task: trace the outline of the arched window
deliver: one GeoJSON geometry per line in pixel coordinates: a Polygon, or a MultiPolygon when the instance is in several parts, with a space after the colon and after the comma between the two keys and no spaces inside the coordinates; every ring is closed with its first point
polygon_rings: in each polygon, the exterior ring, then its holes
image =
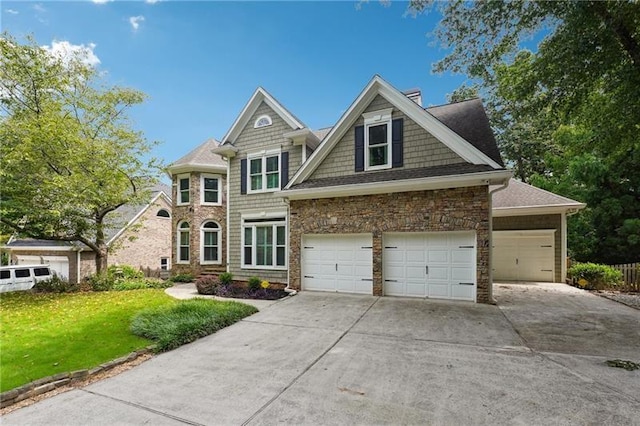
{"type": "Polygon", "coordinates": [[[217,264],[221,263],[220,256],[220,244],[221,232],[219,225],[213,221],[205,221],[201,228],[201,236],[200,240],[201,250],[201,264],[217,264]]]}
{"type": "Polygon", "coordinates": [[[157,216],[160,217],[166,218],[170,218],[170,213],[165,209],[161,209],[157,212],[157,216]]]}
{"type": "Polygon", "coordinates": [[[269,115],[263,115],[259,117],[258,117],[255,122],[254,124],[254,128],[259,128],[268,126],[272,125],[272,121],[269,115]]]}
{"type": "Polygon", "coordinates": [[[178,263],[189,263],[190,257],[190,230],[189,223],[183,220],[178,226],[177,232],[178,254],[178,263]]]}

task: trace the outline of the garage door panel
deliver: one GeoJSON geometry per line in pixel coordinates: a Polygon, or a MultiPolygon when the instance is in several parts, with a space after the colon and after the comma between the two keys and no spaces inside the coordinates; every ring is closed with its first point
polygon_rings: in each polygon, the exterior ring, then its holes
{"type": "Polygon", "coordinates": [[[383,269],[384,279],[384,294],[398,296],[444,298],[458,298],[468,300],[475,300],[475,233],[462,233],[443,232],[437,233],[389,234],[384,236],[383,269]],[[471,289],[467,288],[454,292],[451,287],[459,281],[469,282],[473,283],[471,289]],[[459,246],[468,246],[463,248],[459,246]]]}
{"type": "Polygon", "coordinates": [[[355,234],[336,234],[334,235],[307,235],[303,236],[304,247],[302,263],[302,288],[308,290],[372,294],[372,240],[371,235],[355,234]]]}
{"type": "Polygon", "coordinates": [[[474,287],[469,285],[453,285],[451,288],[452,293],[451,296],[452,299],[461,300],[468,300],[473,297],[474,293],[474,287]]]}
{"type": "Polygon", "coordinates": [[[534,281],[553,281],[554,277],[553,273],[555,252],[554,247],[554,231],[495,231],[493,249],[493,268],[495,280],[534,281]]]}

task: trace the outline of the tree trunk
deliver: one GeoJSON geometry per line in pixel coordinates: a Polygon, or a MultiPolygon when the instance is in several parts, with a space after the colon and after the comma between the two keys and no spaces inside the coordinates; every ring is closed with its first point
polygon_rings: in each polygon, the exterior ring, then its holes
{"type": "Polygon", "coordinates": [[[99,250],[95,251],[95,259],[96,273],[99,274],[106,272],[108,265],[108,253],[106,245],[101,245],[99,250]]]}

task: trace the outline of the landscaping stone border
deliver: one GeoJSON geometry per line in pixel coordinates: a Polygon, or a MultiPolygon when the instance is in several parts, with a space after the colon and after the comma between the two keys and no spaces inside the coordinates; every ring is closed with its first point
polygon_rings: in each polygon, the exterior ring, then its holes
{"type": "Polygon", "coordinates": [[[94,368],[78,370],[73,372],[61,373],[36,380],[0,394],[0,409],[4,408],[29,398],[32,398],[58,388],[80,382],[121,365],[135,360],[141,356],[148,354],[153,353],[154,345],[147,348],[133,352],[127,355],[102,364],[94,368]]]}

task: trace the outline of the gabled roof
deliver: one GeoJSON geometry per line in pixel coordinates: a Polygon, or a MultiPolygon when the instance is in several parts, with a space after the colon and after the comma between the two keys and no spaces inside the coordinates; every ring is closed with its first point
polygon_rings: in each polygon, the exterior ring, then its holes
{"type": "Polygon", "coordinates": [[[212,138],[207,140],[184,156],[169,165],[168,170],[172,174],[189,171],[209,171],[221,173],[226,173],[227,164],[223,158],[212,151],[219,146],[219,142],[212,138]]]}
{"type": "Polygon", "coordinates": [[[484,108],[480,99],[477,98],[460,102],[426,108],[426,111],[432,115],[479,150],[488,156],[499,165],[504,166],[494,135],[484,108]]]}
{"type": "Polygon", "coordinates": [[[380,95],[411,119],[430,133],[467,162],[476,165],[483,164],[488,165],[495,169],[502,169],[503,165],[469,141],[466,140],[441,121],[384,80],[376,74],[336,124],[325,137],[320,145],[292,178],[286,188],[286,190],[297,184],[304,182],[322,162],[376,96],[380,95]]]}
{"type": "Polygon", "coordinates": [[[262,102],[264,102],[290,126],[295,130],[307,127],[266,91],[263,87],[258,87],[250,99],[234,122],[229,130],[222,140],[222,145],[233,144],[240,133],[244,128],[262,102]]]}
{"type": "Polygon", "coordinates": [[[530,185],[512,178],[506,188],[493,193],[492,202],[492,208],[494,216],[503,216],[573,212],[586,207],[586,204],[553,193],[530,185]]]}
{"type": "MultiPolygon", "coordinates": [[[[150,189],[151,196],[149,201],[145,203],[129,204],[125,204],[113,212],[118,215],[117,226],[109,226],[108,219],[105,231],[105,237],[108,246],[130,226],[151,206],[155,204],[158,199],[163,198],[171,205],[171,188],[167,185],[162,183],[158,183],[150,189]]],[[[86,245],[77,241],[70,242],[66,241],[46,240],[40,239],[24,238],[11,241],[4,247],[11,249],[38,249],[67,250],[81,249],[85,250],[89,249],[86,245]]]]}

